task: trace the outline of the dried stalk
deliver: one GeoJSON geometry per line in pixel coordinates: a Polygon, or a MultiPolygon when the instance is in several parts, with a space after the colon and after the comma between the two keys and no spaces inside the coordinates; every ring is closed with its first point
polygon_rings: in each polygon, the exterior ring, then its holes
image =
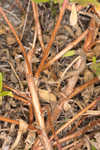
{"type": "Polygon", "coordinates": [[[13,92],[19,96],[24,98],[28,100],[31,100],[30,97],[27,96],[26,93],[22,92],[17,89],[17,90],[12,88],[7,85],[3,83],[3,88],[5,88],[13,92]]]}
{"type": "Polygon", "coordinates": [[[33,12],[34,12],[35,26],[37,27],[38,35],[39,40],[43,51],[44,53],[44,45],[42,35],[41,29],[38,16],[39,16],[38,13],[38,7],[36,3],[34,2],[32,2],[33,12]]]}
{"type": "MultiPolygon", "coordinates": [[[[84,134],[90,129],[91,129],[95,126],[99,124],[100,124],[100,119],[92,121],[90,123],[81,129],[72,134],[69,135],[63,138],[59,139],[59,142],[60,144],[67,141],[80,136],[84,134]]],[[[58,143],[54,142],[54,146],[55,145],[58,143]]]]}
{"type": "Polygon", "coordinates": [[[15,120],[12,120],[8,118],[6,118],[2,116],[0,116],[0,121],[8,122],[14,124],[19,125],[19,121],[15,120]]]}
{"type": "Polygon", "coordinates": [[[91,85],[99,81],[99,79],[98,78],[94,78],[94,79],[89,81],[82,85],[76,88],[75,89],[72,93],[71,95],[70,95],[66,98],[62,100],[61,98],[61,102],[60,100],[59,104],[57,104],[55,109],[54,110],[52,115],[51,116],[52,122],[56,121],[59,115],[63,108],[63,106],[65,102],[78,94],[86,88],[91,85]]]}
{"type": "MultiPolygon", "coordinates": [[[[51,116],[52,123],[54,123],[57,119],[63,108],[63,106],[65,102],[78,94],[83,90],[89,86],[99,81],[99,79],[98,78],[94,78],[94,79],[87,82],[83,85],[80,86],[76,88],[75,89],[71,95],[69,96],[68,97],[68,98],[62,100],[62,98],[60,102],[60,103],[56,105],[56,107],[52,113],[51,116]]],[[[54,134],[57,134],[63,130],[65,127],[63,129],[63,125],[61,128],[62,129],[60,129],[54,134]]],[[[39,139],[35,144],[36,147],[39,143],[39,139]]],[[[54,137],[54,136],[53,134],[50,139],[51,141],[54,137]]],[[[92,105],[96,104],[94,103],[96,102],[97,102],[96,100],[95,102],[94,101],[92,105]]],[[[71,123],[71,120],[70,121],[71,124],[72,122],[76,120],[73,119],[71,123]]],[[[77,115],[75,119],[77,119],[79,118],[79,115],[78,118],[77,117],[77,115]]],[[[80,115],[83,115],[81,113],[80,111],[80,115]]],[[[89,108],[91,105],[90,103],[90,105],[89,108]]],[[[86,108],[87,110],[87,107],[86,108]]]]}
{"type": "Polygon", "coordinates": [[[62,130],[66,128],[76,120],[83,114],[88,110],[90,109],[95,105],[96,105],[99,100],[100,102],[100,97],[97,97],[99,98],[95,98],[97,99],[95,100],[85,108],[77,114],[70,120],[59,128],[56,132],[56,134],[59,134],[62,130]]]}
{"type": "MultiPolygon", "coordinates": [[[[27,22],[28,15],[29,11],[30,5],[31,0],[29,0],[27,8],[26,14],[24,22],[24,24],[20,38],[22,41],[23,37],[25,30],[27,22]]],[[[18,1],[19,0],[17,0],[17,1],[18,1]]]]}
{"type": "MultiPolygon", "coordinates": [[[[95,120],[89,123],[89,124],[78,131],[76,131],[76,132],[66,136],[66,137],[59,139],[59,141],[58,141],[60,144],[67,141],[80,136],[81,135],[82,135],[87,131],[95,126],[95,125],[100,124],[100,119],[96,120],[95,120]]],[[[62,130],[70,125],[81,116],[88,110],[94,107],[98,102],[99,100],[100,102],[100,97],[97,97],[99,98],[95,98],[97,99],[95,100],[85,108],[76,115],[70,120],[62,126],[60,126],[62,127],[58,129],[55,133],[56,135],[59,134],[62,130]]],[[[54,134],[50,139],[51,141],[54,137],[54,134]]],[[[53,145],[57,145],[57,142],[54,142],[53,145]]],[[[42,149],[42,148],[43,147],[39,148],[42,149]]],[[[38,142],[37,143],[38,145],[38,142]]]]}
{"type": "Polygon", "coordinates": [[[44,146],[46,150],[52,150],[52,147],[48,139],[46,132],[44,120],[42,116],[40,105],[40,104],[37,93],[33,77],[31,69],[31,65],[29,63],[27,55],[23,46],[17,35],[17,34],[14,28],[10,22],[9,21],[1,7],[0,8],[0,12],[9,26],[13,33],[16,38],[17,41],[24,55],[25,61],[26,72],[26,76],[28,83],[28,84],[32,98],[32,102],[35,113],[36,118],[40,127],[42,136],[41,141],[43,144],[44,142],[44,146]]]}
{"type": "Polygon", "coordinates": [[[47,48],[46,48],[42,59],[38,69],[35,75],[36,78],[38,78],[40,73],[43,68],[45,62],[48,56],[49,52],[50,49],[55,38],[57,32],[59,28],[60,24],[61,21],[63,16],[66,9],[66,6],[68,2],[68,0],[64,0],[62,7],[60,10],[60,12],[59,17],[53,32],[51,36],[51,38],[47,46],[47,48]]]}
{"type": "MultiPolygon", "coordinates": [[[[19,121],[10,119],[2,116],[0,116],[0,121],[2,121],[14,124],[19,125],[19,121]]],[[[30,125],[29,124],[28,129],[33,130],[35,131],[33,132],[35,132],[39,131],[32,125],[30,125]]]]}
{"type": "Polygon", "coordinates": [[[33,109],[32,104],[30,100],[27,100],[21,97],[17,96],[13,94],[13,97],[16,99],[21,101],[25,103],[29,106],[29,123],[31,124],[33,121],[33,109]]]}
{"type": "Polygon", "coordinates": [[[88,28],[87,30],[83,32],[80,36],[80,37],[77,38],[77,39],[70,43],[60,52],[53,58],[49,61],[47,62],[43,68],[44,69],[46,69],[50,66],[56,61],[61,58],[64,54],[75,46],[82,40],[83,40],[88,33],[88,28]]]}

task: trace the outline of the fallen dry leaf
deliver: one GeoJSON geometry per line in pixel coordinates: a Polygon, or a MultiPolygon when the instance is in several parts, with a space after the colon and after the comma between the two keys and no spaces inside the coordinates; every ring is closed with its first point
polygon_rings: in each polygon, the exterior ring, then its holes
{"type": "Polygon", "coordinates": [[[12,45],[12,44],[16,43],[16,39],[10,34],[8,34],[7,39],[6,37],[7,43],[8,45],[12,45]]]}
{"type": "Polygon", "coordinates": [[[50,103],[51,102],[56,102],[56,96],[52,93],[51,93],[48,91],[44,89],[39,89],[39,95],[42,101],[50,103]]]}

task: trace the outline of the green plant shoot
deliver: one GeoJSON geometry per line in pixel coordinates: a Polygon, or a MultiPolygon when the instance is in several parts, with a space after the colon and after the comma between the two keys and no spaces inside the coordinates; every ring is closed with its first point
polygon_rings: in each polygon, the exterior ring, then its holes
{"type": "Polygon", "coordinates": [[[8,96],[6,95],[13,97],[13,95],[11,91],[4,91],[2,90],[3,82],[3,76],[1,72],[0,73],[0,106],[2,103],[2,97],[4,96],[8,96]]]}
{"type": "Polygon", "coordinates": [[[93,61],[90,67],[92,71],[96,74],[99,79],[100,77],[100,63],[96,63],[96,57],[93,57],[93,60],[91,61],[93,61]]]}
{"type": "Polygon", "coordinates": [[[94,63],[96,63],[96,58],[97,57],[93,56],[92,61],[94,63]]]}
{"type": "Polygon", "coordinates": [[[91,149],[92,150],[97,150],[92,144],[91,149]]]}
{"type": "Polygon", "coordinates": [[[63,55],[63,57],[67,57],[72,56],[76,54],[75,51],[76,50],[71,50],[67,52],[63,55]]]}
{"type": "Polygon", "coordinates": [[[46,2],[49,2],[49,0],[31,0],[37,3],[39,3],[44,2],[42,3],[46,2]]]}
{"type": "Polygon", "coordinates": [[[31,0],[37,3],[41,3],[42,2],[43,3],[52,1],[51,2],[62,4],[63,2],[63,0],[31,0]]]}

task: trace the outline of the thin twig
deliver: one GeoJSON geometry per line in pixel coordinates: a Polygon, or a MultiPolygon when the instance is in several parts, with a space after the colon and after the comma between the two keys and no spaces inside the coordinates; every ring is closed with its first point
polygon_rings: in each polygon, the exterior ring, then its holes
{"type": "Polygon", "coordinates": [[[82,40],[84,39],[88,32],[88,28],[87,30],[83,32],[80,36],[81,37],[79,37],[75,40],[70,43],[60,52],[53,58],[44,65],[43,70],[48,68],[50,66],[56,61],[61,58],[64,54],[75,46],[82,40]]]}
{"type": "Polygon", "coordinates": [[[60,81],[61,82],[64,78],[64,77],[67,72],[78,59],[80,59],[80,56],[79,56],[75,58],[68,66],[64,71],[61,76],[60,81]]]}
{"type": "Polygon", "coordinates": [[[63,108],[63,106],[65,102],[78,94],[86,88],[91,85],[99,81],[99,79],[98,78],[94,78],[94,79],[89,81],[82,85],[76,88],[75,89],[72,93],[73,94],[70,94],[66,99],[65,97],[62,101],[62,97],[61,99],[58,104],[57,104],[55,109],[54,110],[52,116],[51,114],[51,118],[53,122],[56,121],[60,113],[63,108]]]}
{"type": "Polygon", "coordinates": [[[32,98],[28,96],[23,92],[22,92],[19,90],[14,89],[3,83],[3,87],[10,90],[21,97],[28,99],[27,98],[29,99],[27,100],[32,100],[29,98],[32,98]]]}
{"type": "Polygon", "coordinates": [[[96,105],[97,102],[100,101],[100,97],[97,97],[99,98],[95,98],[97,99],[95,100],[85,108],[77,114],[70,120],[59,128],[56,132],[56,134],[60,133],[62,130],[66,128],[76,120],[83,114],[88,110],[90,109],[95,105],[96,105]]]}
{"type": "Polygon", "coordinates": [[[44,53],[44,45],[42,36],[41,27],[39,21],[38,7],[36,3],[34,2],[32,2],[33,11],[34,13],[35,25],[37,29],[38,34],[38,38],[40,42],[41,46],[41,47],[44,53]]]}
{"type": "Polygon", "coordinates": [[[26,53],[24,48],[19,38],[18,37],[16,32],[14,28],[10,22],[9,21],[6,15],[1,7],[0,8],[0,12],[9,26],[13,33],[16,38],[17,41],[23,53],[26,63],[28,67],[28,71],[30,72],[31,68],[30,67],[26,53]]]}
{"type": "MultiPolygon", "coordinates": [[[[2,116],[0,116],[0,121],[2,121],[14,124],[19,125],[19,121],[10,119],[2,116]]],[[[36,132],[37,132],[37,130],[33,125],[29,125],[28,128],[28,129],[33,130],[36,132]]]]}
{"type": "Polygon", "coordinates": [[[21,101],[25,103],[29,106],[29,123],[31,124],[33,121],[33,109],[32,104],[30,100],[27,100],[21,97],[17,96],[13,94],[14,98],[21,101]]]}
{"type": "Polygon", "coordinates": [[[44,143],[44,146],[46,150],[52,150],[52,147],[48,139],[46,132],[44,120],[42,116],[40,104],[38,96],[35,85],[32,73],[31,66],[28,59],[27,55],[23,46],[17,35],[17,34],[14,28],[10,22],[9,21],[1,7],[0,8],[0,12],[9,26],[13,33],[16,38],[17,41],[24,55],[25,61],[26,76],[28,83],[28,84],[32,98],[32,103],[34,108],[35,114],[35,116],[37,120],[41,130],[42,135],[41,142],[44,143]]]}
{"type": "MultiPolygon", "coordinates": [[[[92,121],[89,123],[89,124],[75,132],[63,138],[59,139],[59,143],[61,144],[62,143],[70,140],[80,136],[84,134],[90,129],[91,129],[95,126],[99,124],[100,124],[100,119],[92,121]]],[[[54,142],[54,146],[55,145],[58,143],[54,142]]]]}
{"type": "Polygon", "coordinates": [[[22,83],[18,75],[15,70],[13,64],[9,61],[11,60],[6,61],[8,62],[15,76],[19,82],[20,87],[23,92],[23,90],[24,88],[22,83]]]}
{"type": "Polygon", "coordinates": [[[27,21],[29,11],[30,5],[31,0],[29,0],[27,8],[26,13],[24,24],[21,35],[21,38],[20,38],[22,41],[24,33],[27,21]]]}
{"type": "Polygon", "coordinates": [[[47,48],[46,48],[42,59],[38,69],[35,75],[36,78],[38,78],[40,73],[43,68],[45,62],[48,56],[50,49],[55,38],[56,34],[58,30],[63,16],[66,9],[66,6],[68,2],[68,0],[64,0],[62,7],[60,10],[60,12],[59,17],[53,32],[51,36],[51,38],[47,46],[47,48]]]}

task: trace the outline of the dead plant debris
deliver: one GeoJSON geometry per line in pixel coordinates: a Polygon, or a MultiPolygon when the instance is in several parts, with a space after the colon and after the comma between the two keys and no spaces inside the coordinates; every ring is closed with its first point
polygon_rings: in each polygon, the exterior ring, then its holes
{"type": "Polygon", "coordinates": [[[0,72],[2,72],[3,78],[3,91],[8,90],[12,91],[14,97],[4,96],[2,100],[2,104],[0,106],[0,150],[14,150],[12,149],[21,150],[62,150],[94,150],[92,149],[100,150],[100,84],[98,74],[100,73],[100,69],[96,70],[91,69],[91,65],[94,57],[96,60],[95,64],[100,62],[100,15],[93,6],[89,5],[84,7],[84,8],[77,4],[73,4],[73,5],[66,0],[64,0],[62,6],[57,3],[50,2],[37,4],[30,0],[21,0],[23,1],[15,0],[5,1],[1,0],[0,5],[0,72]],[[66,52],[71,50],[75,51],[75,54],[67,57],[62,57],[66,52]]]}

